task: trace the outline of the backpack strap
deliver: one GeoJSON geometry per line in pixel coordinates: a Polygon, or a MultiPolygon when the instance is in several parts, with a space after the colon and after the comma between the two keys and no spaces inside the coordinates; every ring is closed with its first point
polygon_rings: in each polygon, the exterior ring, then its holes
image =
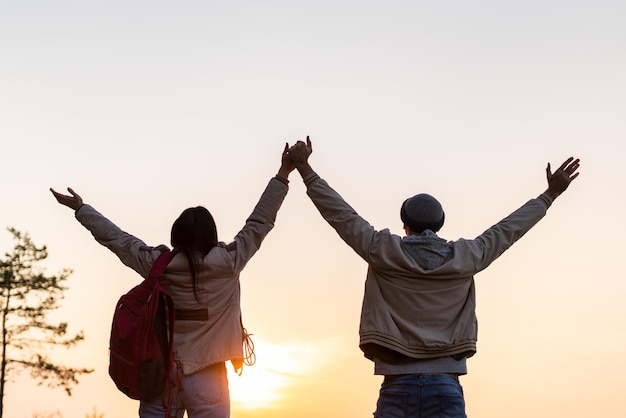
{"type": "Polygon", "coordinates": [[[168,250],[161,253],[157,258],[153,264],[149,273],[147,280],[158,280],[159,278],[164,272],[167,266],[175,255],[177,251],[171,250],[173,251],[168,250]]]}
{"type": "MultiPolygon", "coordinates": [[[[171,296],[167,295],[166,311],[168,326],[168,333],[169,339],[167,356],[169,360],[166,386],[166,390],[162,402],[165,408],[167,417],[169,417],[173,401],[173,392],[176,385],[174,373],[174,366],[175,362],[173,350],[173,338],[174,334],[175,310],[171,296]]],[[[152,266],[148,276],[144,281],[152,287],[158,281],[177,252],[176,250],[166,250],[159,255],[152,266]]]]}

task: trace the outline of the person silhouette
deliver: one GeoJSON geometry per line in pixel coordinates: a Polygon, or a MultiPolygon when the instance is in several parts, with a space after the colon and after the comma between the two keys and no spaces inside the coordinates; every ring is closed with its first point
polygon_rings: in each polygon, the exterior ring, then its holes
{"type": "MultiPolygon", "coordinates": [[[[274,225],[277,213],[288,191],[288,176],[295,168],[288,156],[288,144],[285,144],[278,173],[269,182],[251,214],[232,242],[227,244],[218,240],[216,224],[210,212],[202,206],[186,208],[174,222],[171,229],[171,245],[177,253],[167,267],[163,276],[176,308],[176,320],[174,332],[174,353],[181,386],[176,389],[173,408],[176,417],[181,418],[186,410],[188,418],[228,418],[230,414],[230,399],[225,362],[230,361],[236,371],[240,371],[244,363],[243,345],[248,335],[241,322],[240,293],[240,274],[274,225]]],[[[97,241],[117,255],[124,264],[146,278],[153,264],[161,252],[168,249],[165,245],[149,246],[138,238],[122,230],[89,205],[84,203],[82,197],[69,187],[69,195],[59,193],[51,188],[51,192],[59,203],[74,210],[76,219],[89,230],[97,241]]],[[[140,401],[139,414],[141,418],[163,418],[166,410],[162,401],[165,395],[140,401]]]]}
{"type": "Polygon", "coordinates": [[[288,154],[302,177],[308,195],[323,217],[355,252],[368,263],[359,329],[360,347],[366,357],[374,362],[374,374],[384,376],[374,414],[376,418],[409,417],[413,418],[450,417],[457,418],[466,417],[464,394],[458,377],[467,373],[466,360],[476,353],[477,327],[474,275],[487,267],[545,216],[547,209],[578,175],[579,159],[569,158],[553,173],[549,163],[546,169],[548,186],[546,190],[474,239],[445,240],[436,234],[446,221],[443,207],[434,196],[422,193],[411,196],[402,203],[400,213],[405,233],[404,237],[393,234],[387,229],[377,230],[364,219],[324,180],[314,171],[309,162],[313,144],[308,136],[305,142],[299,141],[290,148],[288,154]]]}

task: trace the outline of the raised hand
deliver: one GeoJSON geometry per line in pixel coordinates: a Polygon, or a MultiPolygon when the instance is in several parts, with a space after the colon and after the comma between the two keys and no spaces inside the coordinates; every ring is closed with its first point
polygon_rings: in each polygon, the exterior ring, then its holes
{"type": "Polygon", "coordinates": [[[290,149],[288,143],[286,143],[282,153],[281,160],[281,165],[277,175],[282,178],[286,180],[291,172],[296,168],[294,163],[291,158],[289,153],[290,149]]]}
{"type": "Polygon", "coordinates": [[[562,163],[560,167],[552,174],[550,162],[547,164],[546,173],[548,184],[547,194],[553,199],[557,197],[568,188],[570,184],[580,173],[577,171],[580,166],[580,160],[570,157],[562,163]]]}
{"type": "Polygon", "coordinates": [[[82,198],[70,188],[68,186],[68,190],[71,196],[62,194],[57,192],[50,187],[50,190],[58,202],[59,203],[68,207],[76,211],[83,203],[82,198]]]}

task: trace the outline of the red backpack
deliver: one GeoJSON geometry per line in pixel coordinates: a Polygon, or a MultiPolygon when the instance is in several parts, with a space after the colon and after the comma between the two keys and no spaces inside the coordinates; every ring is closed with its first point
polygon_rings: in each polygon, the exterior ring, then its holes
{"type": "MultiPolygon", "coordinates": [[[[172,250],[161,253],[154,263],[147,278],[119,299],[114,313],[110,338],[110,354],[109,373],[119,390],[132,399],[148,400],[165,393],[173,381],[174,360],[173,355],[174,313],[173,299],[158,280],[175,254],[172,250]]],[[[171,402],[171,396],[168,397],[168,408],[171,402]]],[[[167,395],[171,395],[170,389],[167,395]]]]}

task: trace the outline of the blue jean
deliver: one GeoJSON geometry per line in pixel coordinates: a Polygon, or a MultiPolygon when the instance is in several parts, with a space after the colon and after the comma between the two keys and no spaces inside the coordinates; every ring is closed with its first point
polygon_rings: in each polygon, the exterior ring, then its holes
{"type": "MultiPolygon", "coordinates": [[[[226,367],[224,362],[207,367],[190,375],[184,375],[178,370],[183,389],[173,388],[173,400],[170,417],[181,418],[186,410],[188,418],[230,418],[230,400],[226,367]]],[[[163,402],[164,396],[159,396],[149,401],[140,401],[139,418],[165,418],[165,409],[163,402]]]]}
{"type": "Polygon", "coordinates": [[[381,386],[376,412],[374,414],[374,418],[466,418],[463,390],[459,382],[455,377],[443,374],[433,375],[394,375],[386,376],[381,386]]]}

